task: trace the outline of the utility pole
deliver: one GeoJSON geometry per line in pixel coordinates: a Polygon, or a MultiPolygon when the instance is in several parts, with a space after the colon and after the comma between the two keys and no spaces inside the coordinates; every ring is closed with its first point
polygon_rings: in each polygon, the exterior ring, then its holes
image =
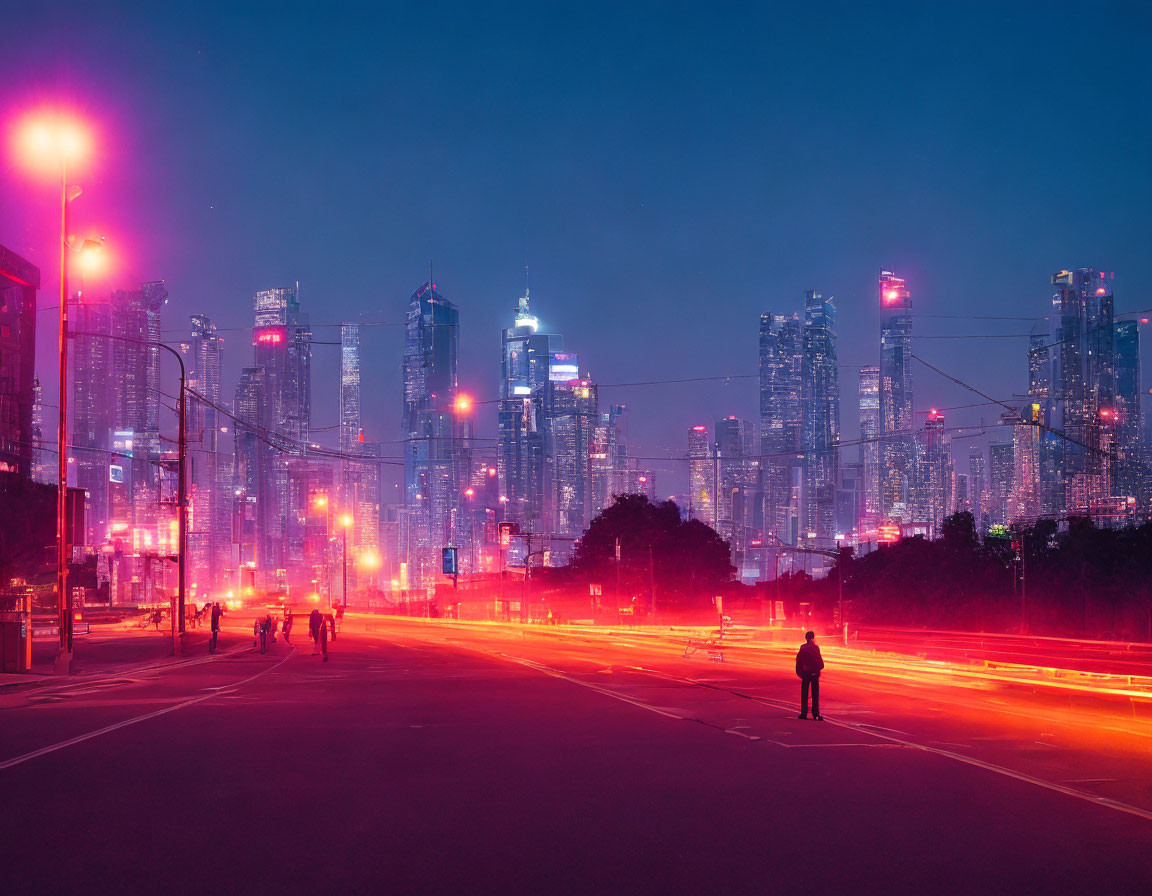
{"type": "Polygon", "coordinates": [[[651,605],[653,620],[655,624],[656,612],[656,592],[654,568],[654,558],[653,547],[650,543],[649,549],[650,561],[650,577],[651,605]]]}

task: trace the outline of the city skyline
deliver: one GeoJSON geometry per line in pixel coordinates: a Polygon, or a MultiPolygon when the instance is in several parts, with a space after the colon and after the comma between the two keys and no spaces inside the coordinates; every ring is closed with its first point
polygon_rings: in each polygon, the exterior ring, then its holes
{"type": "MultiPolygon", "coordinates": [[[[750,12],[749,30],[789,33],[771,62],[725,40],[727,20],[718,13],[647,15],[592,6],[559,26],[546,14],[476,20],[466,9],[432,27],[424,13],[408,10],[401,24],[436,32],[445,72],[426,76],[398,36],[371,53],[357,41],[320,66],[318,85],[358,72],[357,84],[391,84],[396,93],[437,102],[388,100],[383,117],[367,89],[330,108],[285,103],[259,65],[299,47],[300,13],[259,25],[241,11],[225,14],[212,35],[177,11],[152,11],[127,29],[150,35],[136,42],[157,76],[153,85],[130,76],[146,60],[121,58],[106,27],[94,24],[78,44],[69,28],[38,25],[2,64],[12,101],[22,107],[50,94],[69,99],[98,125],[99,157],[76,174],[86,193],[75,205],[76,220],[107,235],[112,266],[88,287],[99,292],[164,278],[172,295],[168,338],[184,340],[183,315],[204,312],[224,339],[225,382],[239,379],[248,298],[260,289],[295,284],[331,343],[343,321],[402,320],[403,304],[431,258],[470,335],[461,346],[461,386],[481,399],[498,397],[498,381],[487,362],[521,286],[525,259],[544,328],[564,333],[602,384],[755,372],[755,331],[747,322],[813,288],[838,299],[841,367],[879,363],[873,346],[875,269],[892,264],[914,289],[918,338],[940,368],[961,373],[976,346],[1015,394],[1027,388],[1018,358],[1030,321],[963,321],[928,314],[1047,318],[1047,274],[1080,265],[1118,271],[1118,311],[1138,311],[1134,278],[1150,236],[1140,213],[1152,189],[1133,149],[1148,145],[1149,121],[1137,98],[1145,78],[1123,50],[1139,32],[1083,12],[1058,20],[1003,12],[992,30],[968,20],[921,22],[892,7],[845,13],[858,48],[799,9],[774,22],[750,12]],[[1073,97],[1103,86],[1094,110],[1110,126],[1037,160],[1028,148],[1073,97]],[[1072,28],[1111,47],[1106,66],[1048,72],[1041,48],[1072,28]],[[655,28],[665,43],[650,72],[637,79],[619,51],[643,28],[655,28]],[[254,56],[227,81],[251,115],[237,115],[205,59],[228,59],[240,47],[254,56]],[[470,68],[481,99],[503,96],[491,121],[476,116],[452,78],[470,68]],[[675,72],[684,64],[704,78],[671,109],[647,101],[683,81],[675,72]],[[828,51],[836,65],[797,84],[800,46],[828,51]],[[1022,106],[997,90],[1020,66],[1031,91],[1022,106]],[[313,163],[330,151],[335,165],[310,165],[313,188],[292,173],[297,152],[313,163]],[[436,156],[400,134],[442,134],[451,142],[436,156]],[[205,95],[222,130],[219,145],[204,144],[205,95]],[[352,122],[354,138],[344,150],[324,138],[352,122]],[[527,136],[498,159],[494,149],[508,132],[527,136]],[[287,125],[294,135],[289,147],[262,138],[287,125]],[[869,43],[901,47],[893,56],[861,54],[869,43]],[[844,104],[828,101],[843,90],[845,70],[853,81],[844,104]],[[569,100],[555,111],[541,100],[558,92],[569,100]],[[191,127],[159,129],[144,123],[174,119],[191,127]],[[582,137],[571,149],[564,142],[578,123],[582,137]],[[594,67],[585,70],[581,47],[591,47],[594,67]],[[981,332],[996,339],[937,339],[981,332]],[[434,212],[454,203],[460,214],[447,218],[434,212]],[[1073,171],[1072,191],[1052,189],[1073,171]],[[919,75],[906,81],[899,74],[913,62],[919,75]],[[749,73],[732,83],[728,63],[749,73]],[[919,84],[937,86],[931,105],[919,84]],[[619,160],[604,171],[595,159],[619,160]],[[262,160],[252,176],[246,158],[262,160]]],[[[670,387],[601,387],[601,400],[632,406],[631,437],[644,454],[679,445],[685,428],[729,414],[755,419],[756,387],[751,379],[670,387]]],[[[51,292],[52,203],[22,200],[18,174],[0,170],[0,241],[40,266],[51,292]]],[[[366,438],[384,442],[404,435],[386,398],[399,389],[399,370],[383,359],[402,350],[401,327],[364,328],[364,374],[381,387],[365,391],[366,438]]],[[[972,403],[960,389],[921,375],[918,411],[972,403]]],[[[339,349],[316,347],[316,377],[327,383],[339,368],[339,349]]],[[[857,431],[848,371],[840,380],[845,437],[857,431]]],[[[336,425],[334,401],[317,408],[316,426],[336,425]]],[[[982,409],[951,412],[950,423],[977,423],[982,409]]],[[[38,371],[46,395],[55,388],[51,365],[38,371]]],[[[51,335],[41,326],[38,356],[49,357],[51,335]]],[[[91,19],[95,12],[76,6],[70,24],[91,19]]],[[[300,83],[295,95],[311,98],[316,88],[300,83]]],[[[323,46],[329,25],[313,23],[323,46]]]]}

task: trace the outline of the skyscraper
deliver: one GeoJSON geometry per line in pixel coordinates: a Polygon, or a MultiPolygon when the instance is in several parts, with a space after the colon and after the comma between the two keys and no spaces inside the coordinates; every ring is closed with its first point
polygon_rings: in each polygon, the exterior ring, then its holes
{"type": "Polygon", "coordinates": [[[803,333],[802,386],[803,510],[801,530],[806,540],[816,546],[831,550],[835,545],[837,472],[839,461],[840,417],[838,367],[835,324],[836,309],[832,298],[824,299],[820,293],[809,291],[805,295],[805,312],[803,333]]]}
{"type": "Polygon", "coordinates": [[[1053,292],[1051,371],[1052,427],[1065,435],[1062,447],[1063,510],[1069,513],[1090,514],[1092,502],[1111,494],[1111,469],[1110,456],[1115,433],[1111,416],[1116,384],[1115,329],[1113,317],[1112,275],[1083,268],[1073,271],[1060,271],[1052,277],[1053,292]]]}
{"type": "Polygon", "coordinates": [[[162,456],[159,432],[160,388],[160,314],[168,295],[162,280],[142,284],[137,290],[114,290],[105,302],[89,297],[75,306],[72,318],[72,437],[76,484],[88,493],[86,521],[87,542],[91,546],[110,545],[119,559],[111,573],[113,603],[151,601],[161,572],[154,558],[176,551],[175,474],[175,451],[162,456]]]}
{"type": "MultiPolygon", "coordinates": [[[[313,464],[304,461],[311,432],[311,330],[307,315],[301,312],[297,286],[262,290],[254,296],[254,323],[253,338],[255,366],[263,370],[260,426],[275,447],[264,470],[266,481],[260,490],[267,507],[260,515],[264,519],[262,580],[265,587],[310,586],[311,573],[304,555],[305,523],[313,464]]],[[[260,381],[250,378],[249,385],[260,381]]]]}
{"type": "Polygon", "coordinates": [[[264,579],[264,571],[272,567],[272,559],[269,555],[269,518],[273,509],[268,490],[272,485],[271,467],[273,462],[272,438],[265,431],[266,410],[265,405],[268,393],[266,373],[262,367],[246,367],[241,372],[236,391],[234,413],[237,420],[234,424],[233,529],[238,565],[252,571],[252,585],[256,580],[256,570],[260,570],[260,579],[264,579]]]}
{"type": "Polygon", "coordinates": [[[691,517],[714,527],[717,523],[715,493],[715,469],[713,461],[712,449],[709,443],[706,425],[695,425],[689,430],[688,438],[689,486],[689,510],[691,517]]]}
{"type": "Polygon", "coordinates": [[[760,319],[759,345],[760,417],[761,428],[760,443],[764,541],[770,546],[776,541],[795,545],[798,537],[799,510],[797,501],[799,461],[797,456],[801,448],[803,427],[801,404],[803,349],[802,327],[798,317],[763,313],[760,319]]]}
{"type": "Polygon", "coordinates": [[[879,370],[880,447],[879,451],[880,513],[883,519],[910,521],[909,492],[912,476],[913,393],[912,388],[912,326],[910,293],[903,279],[886,270],[881,270],[879,280],[879,299],[881,322],[881,352],[879,370]]]}
{"type": "Polygon", "coordinates": [[[864,366],[859,371],[858,387],[860,436],[861,441],[859,459],[862,469],[862,486],[861,517],[859,523],[859,539],[870,540],[875,536],[880,520],[880,470],[879,466],[880,450],[880,416],[879,405],[880,371],[878,366],[864,366]]]}
{"type": "Polygon", "coordinates": [[[989,445],[989,493],[990,515],[989,524],[1006,524],[1008,520],[1008,500],[1013,484],[1015,464],[1013,442],[994,442],[989,445]]]}
{"type": "Polygon", "coordinates": [[[929,414],[923,426],[916,434],[914,440],[912,494],[912,522],[927,524],[929,532],[934,536],[939,534],[943,522],[950,510],[952,502],[952,478],[951,439],[945,427],[944,417],[933,409],[929,414]]]}
{"type": "Polygon", "coordinates": [[[470,406],[463,400],[458,404],[458,373],[459,313],[455,305],[439,294],[431,280],[415,291],[409,301],[405,347],[402,364],[404,397],[403,423],[407,438],[405,469],[406,544],[406,573],[411,588],[431,588],[437,576],[441,548],[448,546],[462,547],[463,502],[471,465],[467,446],[471,435],[470,406]]]}
{"type": "Polygon", "coordinates": [[[984,450],[980,445],[974,445],[970,447],[969,458],[969,499],[974,520],[978,531],[986,531],[988,506],[987,485],[988,481],[987,466],[984,450]]]}
{"type": "Polygon", "coordinates": [[[33,417],[36,308],[36,292],[40,284],[40,273],[37,267],[0,245],[0,471],[13,472],[25,478],[31,477],[33,457],[33,417]]]}
{"type": "Polygon", "coordinates": [[[1139,510],[1145,514],[1148,510],[1148,477],[1144,467],[1144,453],[1142,449],[1139,324],[1134,319],[1115,324],[1115,387],[1112,407],[1115,432],[1115,456],[1113,480],[1113,495],[1137,498],[1139,510]]]}
{"type": "Polygon", "coordinates": [[[715,500],[717,520],[715,526],[720,535],[729,542],[733,559],[738,569],[742,570],[750,539],[748,534],[751,518],[751,502],[756,486],[757,471],[752,423],[731,415],[715,422],[714,460],[716,467],[716,491],[715,500]]]}
{"type": "Polygon", "coordinates": [[[213,323],[204,314],[190,317],[191,341],[181,347],[186,358],[188,388],[204,399],[188,395],[186,421],[189,455],[188,491],[189,509],[188,553],[190,599],[203,599],[210,589],[224,585],[228,577],[231,542],[231,466],[232,444],[226,439],[227,425],[217,410],[221,400],[221,380],[222,342],[213,323]]]}
{"type": "Polygon", "coordinates": [[[342,453],[352,452],[360,442],[362,433],[361,408],[360,327],[355,324],[346,323],[341,325],[341,338],[339,412],[339,447],[342,453]]]}
{"type": "Polygon", "coordinates": [[[549,381],[544,393],[545,445],[545,489],[552,512],[550,532],[566,537],[563,543],[552,548],[561,558],[569,551],[572,543],[569,539],[579,538],[590,522],[593,502],[591,457],[594,434],[598,419],[598,399],[596,386],[587,378],[568,378],[567,367],[578,364],[575,354],[555,354],[551,363],[549,381]]]}
{"type": "Polygon", "coordinates": [[[611,504],[615,497],[629,493],[632,489],[628,456],[627,409],[626,405],[611,405],[607,411],[601,412],[595,434],[592,455],[592,468],[594,500],[593,505],[593,516],[611,504]]]}
{"type": "MultiPolygon", "coordinates": [[[[503,495],[506,499],[504,518],[518,522],[525,532],[544,532],[549,526],[549,498],[545,489],[545,433],[544,402],[554,358],[563,353],[563,341],[561,335],[540,333],[538,319],[530,311],[528,289],[518,302],[514,325],[502,331],[501,384],[498,418],[498,471],[503,495]]],[[[566,361],[556,363],[557,375],[570,379],[579,377],[578,366],[566,361]]]]}

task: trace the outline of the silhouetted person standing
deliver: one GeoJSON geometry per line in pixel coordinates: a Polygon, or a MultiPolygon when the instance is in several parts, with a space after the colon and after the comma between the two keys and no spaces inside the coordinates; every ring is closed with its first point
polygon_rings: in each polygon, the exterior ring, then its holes
{"type": "Polygon", "coordinates": [[[211,629],[211,635],[209,645],[210,649],[210,653],[215,653],[219,634],[221,617],[224,615],[224,611],[220,606],[218,602],[212,605],[210,621],[211,629]]]}
{"type": "Polygon", "coordinates": [[[319,630],[322,623],[322,616],[319,610],[314,608],[311,612],[309,618],[309,627],[310,635],[314,643],[313,655],[317,655],[319,648],[319,630]]]}
{"type": "Polygon", "coordinates": [[[293,623],[293,614],[291,610],[286,610],[282,627],[285,643],[290,645],[290,634],[293,623]]]}
{"type": "Polygon", "coordinates": [[[808,718],[809,691],[811,691],[812,715],[814,720],[823,720],[819,710],[819,678],[824,665],[820,651],[814,640],[814,632],[810,631],[805,633],[806,642],[799,649],[796,656],[796,672],[801,681],[801,699],[799,720],[808,718]]]}
{"type": "Polygon", "coordinates": [[[319,625],[318,638],[319,643],[323,656],[323,662],[328,662],[328,632],[330,623],[333,627],[333,638],[335,624],[333,616],[329,614],[321,617],[319,625]]]}

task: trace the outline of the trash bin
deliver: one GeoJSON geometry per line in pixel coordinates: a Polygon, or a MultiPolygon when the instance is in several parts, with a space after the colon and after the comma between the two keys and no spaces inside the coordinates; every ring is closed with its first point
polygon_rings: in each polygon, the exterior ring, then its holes
{"type": "Polygon", "coordinates": [[[31,636],[29,618],[27,614],[20,612],[2,612],[0,616],[0,673],[23,673],[29,670],[31,663],[31,636]]]}

